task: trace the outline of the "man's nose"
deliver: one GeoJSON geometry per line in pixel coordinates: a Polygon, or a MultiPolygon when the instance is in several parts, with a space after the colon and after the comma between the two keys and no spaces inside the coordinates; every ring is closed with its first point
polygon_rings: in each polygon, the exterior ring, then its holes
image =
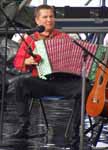
{"type": "Polygon", "coordinates": [[[48,17],[47,20],[50,21],[51,19],[51,17],[48,17]]]}

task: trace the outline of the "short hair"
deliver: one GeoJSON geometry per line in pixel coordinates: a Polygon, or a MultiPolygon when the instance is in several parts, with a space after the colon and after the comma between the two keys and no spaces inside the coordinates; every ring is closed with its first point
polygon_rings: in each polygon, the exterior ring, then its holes
{"type": "Polygon", "coordinates": [[[53,11],[53,12],[55,16],[55,12],[54,7],[46,4],[41,4],[43,5],[39,5],[38,8],[37,6],[34,12],[34,17],[38,17],[40,12],[40,10],[44,9],[48,9],[53,11]]]}

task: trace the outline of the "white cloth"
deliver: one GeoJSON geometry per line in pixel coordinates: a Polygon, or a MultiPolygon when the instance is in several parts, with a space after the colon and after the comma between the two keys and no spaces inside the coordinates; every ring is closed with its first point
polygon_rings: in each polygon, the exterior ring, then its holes
{"type": "Polygon", "coordinates": [[[108,47],[108,33],[107,33],[104,38],[103,43],[103,45],[108,47]]]}
{"type": "Polygon", "coordinates": [[[21,42],[22,41],[24,40],[21,38],[21,36],[25,39],[28,35],[25,33],[19,33],[21,34],[15,33],[12,38],[12,40],[20,44],[21,42]]]}

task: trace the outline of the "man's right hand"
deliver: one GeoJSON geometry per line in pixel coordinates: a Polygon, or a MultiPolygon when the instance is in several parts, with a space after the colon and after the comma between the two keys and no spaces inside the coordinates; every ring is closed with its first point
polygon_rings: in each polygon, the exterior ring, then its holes
{"type": "Polygon", "coordinates": [[[35,57],[30,56],[30,57],[25,59],[24,65],[38,65],[41,60],[42,60],[41,56],[37,54],[35,57]]]}
{"type": "Polygon", "coordinates": [[[26,58],[24,64],[27,65],[37,65],[38,64],[32,56],[28,57],[30,58],[26,58]]]}

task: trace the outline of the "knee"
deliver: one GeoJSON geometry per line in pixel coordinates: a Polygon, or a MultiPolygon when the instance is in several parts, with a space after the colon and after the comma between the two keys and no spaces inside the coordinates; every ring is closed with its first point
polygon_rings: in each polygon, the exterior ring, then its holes
{"type": "Polygon", "coordinates": [[[27,87],[25,85],[26,81],[26,78],[19,78],[16,82],[16,89],[24,90],[23,89],[25,88],[23,87],[27,87]]]}

